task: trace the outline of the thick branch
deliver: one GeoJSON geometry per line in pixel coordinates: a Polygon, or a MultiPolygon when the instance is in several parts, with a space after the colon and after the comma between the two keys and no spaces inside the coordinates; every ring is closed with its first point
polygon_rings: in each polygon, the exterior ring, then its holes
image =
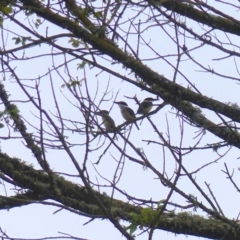
{"type": "Polygon", "coordinates": [[[153,6],[159,2],[162,6],[171,11],[178,13],[183,16],[185,16],[195,21],[209,26],[210,27],[226,32],[231,33],[236,35],[240,35],[240,22],[232,17],[227,15],[208,5],[201,1],[198,1],[197,5],[200,6],[207,7],[207,9],[219,14],[226,16],[224,17],[226,18],[223,17],[207,13],[207,11],[200,11],[193,7],[194,5],[190,4],[182,3],[179,1],[168,0],[164,1],[160,0],[156,1],[150,1],[152,0],[149,1],[153,6]]]}
{"type": "MultiPolygon", "coordinates": [[[[86,188],[65,180],[57,175],[55,175],[56,186],[59,188],[58,195],[51,187],[49,183],[50,177],[41,171],[37,171],[32,167],[27,165],[16,158],[12,158],[5,154],[0,152],[0,167],[2,172],[10,177],[21,186],[26,186],[24,187],[30,190],[24,194],[20,194],[13,197],[6,198],[6,197],[0,199],[0,209],[8,209],[19,206],[18,207],[39,201],[50,199],[52,199],[79,212],[79,214],[84,213],[90,217],[94,218],[95,217],[107,218],[99,207],[94,197],[88,192],[86,188]]],[[[169,231],[174,233],[191,235],[213,239],[219,239],[228,232],[228,239],[235,240],[239,239],[240,233],[240,228],[233,222],[229,221],[229,224],[220,222],[220,220],[208,219],[186,213],[174,214],[176,213],[163,213],[157,224],[153,228],[169,231]]],[[[111,212],[113,217],[128,221],[133,224],[149,227],[151,227],[151,223],[157,215],[159,210],[153,210],[150,208],[144,208],[132,205],[116,199],[112,199],[104,194],[100,194],[99,192],[95,192],[105,205],[111,212]]]]}
{"type": "MultiPolygon", "coordinates": [[[[163,89],[162,94],[160,90],[154,91],[167,102],[171,97],[170,103],[175,106],[178,110],[183,112],[187,116],[194,122],[197,120],[198,124],[210,131],[227,142],[239,148],[240,146],[240,137],[238,133],[227,129],[228,128],[219,128],[206,119],[202,114],[198,113],[196,118],[196,110],[188,103],[185,104],[181,101],[186,100],[200,106],[222,114],[236,121],[240,122],[240,109],[238,108],[229,106],[220,102],[194,92],[181,86],[158,74],[152,70],[124,52],[105,38],[100,38],[95,35],[90,33],[81,27],[76,23],[68,19],[54,13],[47,8],[46,8],[37,1],[22,0],[23,3],[30,8],[37,14],[57,25],[70,31],[80,38],[89,43],[104,54],[107,54],[133,71],[143,79],[147,84],[151,86],[157,86],[163,89]],[[184,105],[188,105],[185,108],[184,105]]],[[[156,89],[156,87],[152,89],[156,89]]]]}
{"type": "Polygon", "coordinates": [[[103,53],[109,55],[115,60],[119,61],[125,66],[133,71],[143,79],[147,84],[151,85],[156,84],[160,87],[169,92],[174,96],[178,97],[182,100],[186,100],[191,102],[203,108],[209,109],[224,115],[235,121],[240,122],[240,109],[236,108],[199,94],[185,88],[180,85],[175,83],[151,70],[151,69],[127,54],[120,49],[109,40],[106,38],[100,38],[95,35],[90,33],[84,29],[75,22],[54,13],[48,8],[46,8],[37,1],[22,0],[20,1],[24,3],[30,8],[37,14],[55,24],[74,33],[77,37],[81,38],[103,53]]]}
{"type": "Polygon", "coordinates": [[[19,114],[19,111],[17,107],[9,101],[8,96],[4,88],[3,84],[0,84],[0,98],[2,101],[7,111],[7,112],[11,117],[14,122],[16,130],[18,130],[26,142],[29,149],[30,149],[41,166],[45,171],[50,172],[50,169],[48,163],[42,159],[42,152],[41,150],[34,141],[32,135],[27,132],[27,129],[19,114]]]}

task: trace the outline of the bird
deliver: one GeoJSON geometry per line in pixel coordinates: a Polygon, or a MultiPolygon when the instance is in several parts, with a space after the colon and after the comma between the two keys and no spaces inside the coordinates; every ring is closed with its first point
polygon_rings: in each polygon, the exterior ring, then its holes
{"type": "Polygon", "coordinates": [[[153,104],[152,102],[155,101],[157,101],[157,99],[154,99],[150,97],[146,98],[145,97],[144,101],[141,102],[138,109],[136,114],[144,114],[142,115],[149,113],[152,108],[153,104]]]}
{"type": "Polygon", "coordinates": [[[116,130],[115,122],[114,121],[109,115],[109,111],[105,110],[100,110],[99,112],[95,112],[95,114],[101,116],[102,118],[102,120],[106,130],[108,131],[112,131],[116,130]]]}
{"type": "Polygon", "coordinates": [[[129,107],[128,107],[127,103],[123,101],[118,101],[120,102],[113,102],[115,103],[119,106],[122,116],[126,121],[130,122],[134,122],[134,123],[136,126],[139,131],[139,128],[136,122],[135,123],[136,117],[133,110],[129,107]]]}

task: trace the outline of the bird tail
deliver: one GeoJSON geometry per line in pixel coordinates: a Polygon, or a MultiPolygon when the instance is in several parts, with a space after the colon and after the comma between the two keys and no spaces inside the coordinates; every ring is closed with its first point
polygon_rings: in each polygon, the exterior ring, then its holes
{"type": "Polygon", "coordinates": [[[138,130],[140,130],[136,122],[134,122],[134,123],[138,130]]]}

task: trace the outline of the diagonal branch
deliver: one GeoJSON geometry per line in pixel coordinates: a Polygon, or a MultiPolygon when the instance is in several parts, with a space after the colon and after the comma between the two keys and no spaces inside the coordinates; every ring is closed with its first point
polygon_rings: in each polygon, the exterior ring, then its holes
{"type": "Polygon", "coordinates": [[[45,171],[50,172],[50,169],[48,163],[42,159],[42,152],[40,148],[36,145],[33,139],[32,135],[27,132],[27,129],[19,114],[19,111],[17,107],[9,101],[8,96],[5,89],[4,88],[3,84],[0,84],[0,98],[2,101],[8,113],[11,117],[15,125],[15,128],[19,131],[23,138],[26,142],[27,143],[27,147],[31,150],[38,162],[45,171]]]}
{"type": "MultiPolygon", "coordinates": [[[[60,192],[56,193],[51,187],[49,183],[50,178],[49,175],[41,171],[37,171],[31,166],[26,165],[25,163],[16,158],[12,158],[5,154],[0,152],[0,167],[2,172],[12,178],[20,186],[24,185],[26,189],[30,189],[25,193],[16,195],[12,197],[0,197],[0,209],[8,209],[50,199],[54,200],[62,204],[68,208],[72,208],[75,213],[93,218],[108,218],[99,206],[98,203],[92,193],[88,191],[86,187],[82,187],[54,174],[54,177],[57,185],[60,192]]],[[[154,223],[154,228],[169,231],[175,233],[185,234],[214,239],[220,239],[227,231],[228,239],[235,240],[239,239],[240,231],[239,227],[235,226],[235,222],[225,219],[224,224],[221,220],[207,219],[199,216],[186,213],[182,213],[176,214],[172,212],[169,213],[163,212],[157,223],[154,222],[155,218],[159,215],[159,210],[154,210],[151,208],[144,208],[127,203],[117,199],[113,199],[106,195],[95,191],[94,192],[109,210],[114,218],[125,220],[134,225],[145,227],[151,227],[153,223],[154,223]]],[[[161,206],[157,209],[161,210],[161,206]]]]}
{"type": "Polygon", "coordinates": [[[169,10],[177,13],[183,16],[185,16],[195,21],[210,26],[208,27],[213,27],[222,31],[231,33],[236,35],[240,35],[240,22],[232,17],[219,11],[213,7],[212,7],[208,5],[202,1],[196,1],[196,5],[200,7],[202,6],[215,13],[221,15],[219,16],[211,14],[206,11],[201,11],[193,7],[194,6],[193,4],[189,4],[183,3],[179,1],[167,0],[163,0],[165,1],[160,0],[154,1],[150,0],[148,1],[152,6],[158,5],[158,2],[165,8],[169,10]]]}
{"type": "Polygon", "coordinates": [[[185,88],[180,85],[175,83],[151,70],[151,69],[124,52],[106,38],[100,38],[97,36],[88,32],[76,23],[51,11],[50,9],[45,7],[37,1],[21,0],[25,5],[25,7],[30,8],[37,14],[55,24],[72,32],[78,37],[91,44],[95,48],[99,50],[104,54],[111,56],[115,60],[119,61],[125,66],[133,71],[145,81],[149,85],[152,87],[153,92],[172,104],[176,108],[181,111],[193,121],[198,123],[201,126],[227,142],[239,148],[240,146],[240,135],[236,132],[231,131],[227,128],[220,128],[207,119],[200,113],[189,103],[182,101],[188,101],[200,106],[214,111],[230,118],[235,121],[240,122],[240,109],[236,108],[199,94],[185,88]]]}

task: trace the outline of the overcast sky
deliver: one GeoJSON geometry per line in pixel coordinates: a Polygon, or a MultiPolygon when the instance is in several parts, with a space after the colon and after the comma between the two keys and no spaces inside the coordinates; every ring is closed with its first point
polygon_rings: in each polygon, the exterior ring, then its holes
{"type": "MultiPolygon", "coordinates": [[[[56,213],[54,212],[60,208],[38,204],[31,205],[9,210],[1,210],[0,217],[0,226],[10,237],[27,238],[40,238],[54,236],[61,236],[65,233],[76,237],[89,239],[110,239],[119,240],[124,238],[108,220],[95,220],[85,225],[90,219],[63,210],[56,213]]],[[[238,172],[240,152],[233,147],[226,156],[193,175],[200,186],[210,195],[204,182],[208,182],[225,214],[229,218],[237,218],[239,211],[239,195],[233,187],[222,171],[226,162],[230,170],[235,169],[234,181],[240,182],[239,172],[238,172]]],[[[109,82],[109,93],[108,98],[117,94],[117,101],[127,101],[129,105],[136,112],[138,105],[132,100],[125,98],[125,96],[132,97],[136,94],[137,98],[141,100],[152,95],[98,69],[86,66],[85,71],[83,69],[77,70],[77,65],[80,61],[74,60],[67,65],[73,78],[80,79],[86,78],[92,100],[97,90],[97,96],[94,102],[97,106],[109,82]]],[[[239,83],[235,80],[224,78],[205,72],[185,55],[182,59],[179,69],[183,75],[196,85],[202,94],[224,102],[239,103],[239,83]]],[[[152,171],[126,159],[125,158],[121,178],[117,186],[129,194],[139,199],[143,198],[158,201],[165,199],[170,189],[164,187],[152,171]]],[[[42,76],[50,69],[63,63],[63,56],[57,55],[53,58],[48,56],[22,61],[11,62],[11,67],[17,67],[16,71],[26,85],[35,87],[35,82],[30,80],[40,77],[40,91],[43,107],[59,125],[58,119],[53,116],[57,113],[51,88],[50,75],[42,76]]],[[[129,139],[130,139],[136,147],[142,148],[150,162],[161,172],[164,166],[168,177],[174,176],[177,164],[169,151],[164,152],[161,146],[154,144],[148,145],[144,140],[160,141],[147,119],[143,119],[139,132],[134,125],[129,139]]],[[[112,146],[98,165],[94,164],[105,148],[103,147],[96,151],[89,154],[87,167],[92,182],[109,185],[108,181],[112,181],[118,163],[113,157],[120,159],[120,153],[112,146]],[[105,179],[101,178],[101,174],[105,179]]],[[[67,69],[63,66],[56,71],[51,72],[57,99],[63,118],[75,121],[82,121],[82,113],[74,106],[78,103],[69,92],[67,88],[63,88],[63,79],[68,80],[67,69]]],[[[227,58],[220,61],[216,59],[227,56],[217,50],[207,46],[203,46],[190,52],[191,56],[207,68],[209,67],[220,74],[239,78],[233,58],[227,58]]],[[[163,29],[150,28],[143,31],[144,38],[149,40],[151,46],[175,66],[176,62],[176,47],[164,31],[165,30],[171,35],[175,32],[165,24],[163,29]]],[[[176,111],[168,105],[150,118],[165,138],[169,130],[171,145],[179,146],[181,138],[181,130],[178,126],[182,123],[176,116],[176,111]]],[[[17,139],[9,141],[1,140],[1,150],[12,156],[32,164],[38,169],[40,168],[30,151],[26,149],[22,141],[17,139]]],[[[61,150],[52,150],[48,149],[46,155],[52,169],[59,173],[77,174],[76,169],[65,152],[61,150]]],[[[218,159],[219,155],[211,149],[203,151],[199,150],[183,157],[183,163],[189,172],[195,171],[205,164],[218,159]]],[[[145,59],[144,63],[169,79],[173,78],[174,70],[165,60],[147,61],[155,55],[147,47],[141,46],[139,57],[145,59]]],[[[31,125],[39,127],[38,112],[31,103],[16,102],[22,116],[26,119],[29,132],[36,131],[31,125]]],[[[77,145],[71,149],[81,166],[83,160],[85,136],[67,131],[67,141],[77,145]]],[[[3,82],[12,100],[29,100],[14,79],[8,79],[3,82]]],[[[198,129],[190,127],[184,122],[184,135],[182,139],[182,147],[193,146],[199,139],[195,137],[198,129]]],[[[205,202],[185,175],[181,176],[178,183],[179,188],[205,202]]],[[[101,103],[100,109],[111,110],[110,114],[114,119],[117,125],[123,123],[118,106],[112,104],[112,100],[101,103]]],[[[26,50],[25,57],[50,53],[52,49],[47,45],[42,45],[26,50]]],[[[216,1],[208,1],[213,6],[238,19],[239,12],[227,5],[216,1]]],[[[5,21],[2,33],[5,39],[8,30],[17,31],[19,35],[26,36],[30,35],[10,21],[5,21]]],[[[45,21],[37,30],[44,34],[48,27],[48,36],[65,32],[45,21]]],[[[157,230],[154,235],[153,239],[162,239],[167,240],[174,239],[174,234],[157,230]]],[[[221,141],[210,133],[206,133],[201,141],[200,146],[221,141]]],[[[0,194],[9,196],[17,193],[5,182],[0,188],[0,194]]],[[[106,147],[110,142],[102,136],[91,143],[91,148],[95,148],[102,144],[106,147]]],[[[108,60],[100,62],[120,73],[127,74],[120,64],[109,65],[108,60]]],[[[185,44],[189,50],[201,45],[199,41],[187,38],[185,44]]],[[[174,193],[170,200],[186,206],[186,200],[174,193]]],[[[204,115],[213,121],[220,122],[219,118],[213,113],[207,110],[203,110],[204,115]]],[[[12,39],[14,35],[9,32],[6,49],[17,47],[12,39]]],[[[200,33],[204,31],[195,23],[187,20],[187,25],[200,33]]],[[[178,74],[176,83],[189,87],[184,77],[178,74]]],[[[216,31],[217,37],[223,41],[228,41],[223,32],[216,31]]],[[[176,235],[176,239],[180,240],[187,239],[192,240],[200,238],[176,235]]],[[[100,191],[112,195],[112,189],[108,187],[102,187],[100,191]]],[[[65,177],[78,184],[82,184],[81,179],[74,177],[65,177]]],[[[127,202],[123,195],[115,191],[113,196],[127,202]]],[[[136,36],[130,36],[129,41],[134,48],[136,44],[136,36]]],[[[240,40],[236,37],[228,34],[232,41],[237,45],[240,40]]],[[[139,240],[147,239],[147,233],[137,236],[139,240]]],[[[9,129],[3,128],[1,136],[7,136],[9,129]]],[[[18,15],[18,19],[27,23],[26,16],[18,15]]],[[[65,47],[70,46],[67,38],[61,42],[65,47]]],[[[36,96],[36,90],[27,88],[32,96],[36,96]]],[[[136,157],[135,153],[127,146],[127,152],[136,157]]],[[[219,149],[219,154],[225,153],[229,148],[219,149]]],[[[134,9],[128,9],[128,15],[135,14],[134,9]]],[[[184,43],[183,37],[179,35],[180,45],[184,43]]],[[[207,217],[204,212],[198,211],[195,213],[207,217]]],[[[123,147],[123,142],[119,137],[118,144],[123,147]]],[[[80,89],[85,93],[85,82],[80,89]]],[[[126,76],[134,80],[134,74],[126,76]]],[[[30,19],[37,19],[34,14],[30,19]]],[[[239,1],[231,1],[236,5],[239,1]]],[[[101,118],[96,117],[100,123],[101,118]]],[[[169,211],[175,209],[168,207],[169,211]]],[[[229,49],[235,50],[230,45],[229,49]]],[[[69,60],[73,57],[66,56],[69,60]]],[[[22,53],[16,53],[19,57],[22,53]]],[[[69,126],[74,127],[69,122],[69,126]]]]}

